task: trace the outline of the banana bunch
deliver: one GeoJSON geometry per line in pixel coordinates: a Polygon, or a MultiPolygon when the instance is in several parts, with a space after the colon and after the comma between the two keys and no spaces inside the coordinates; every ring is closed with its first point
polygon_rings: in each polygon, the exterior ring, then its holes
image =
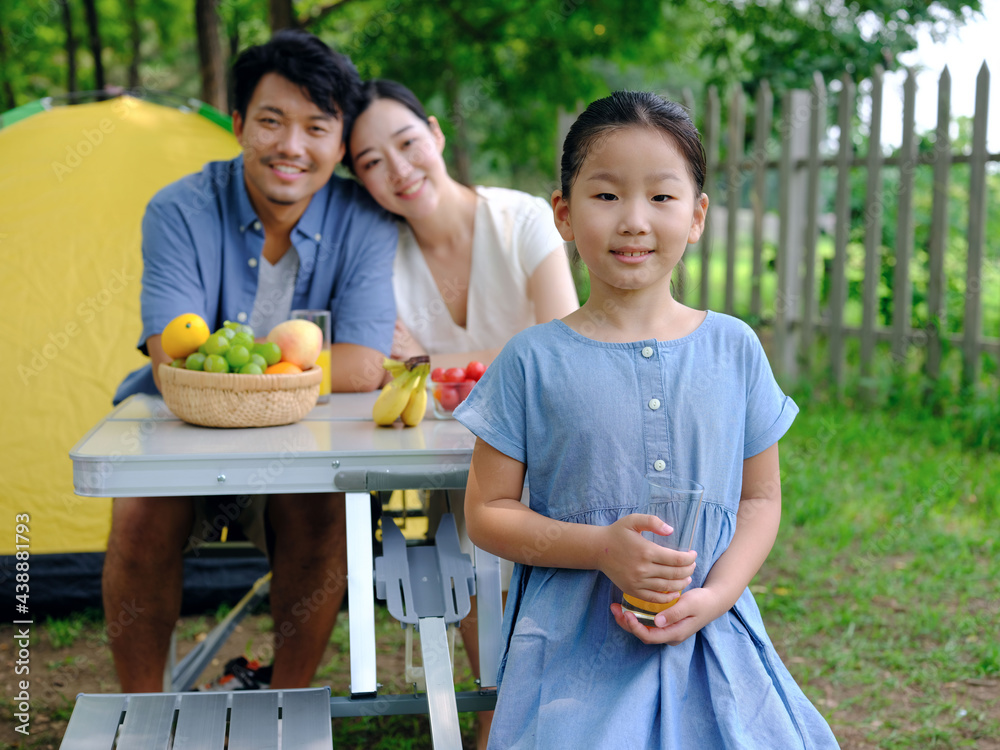
{"type": "Polygon", "coordinates": [[[400,417],[406,426],[416,426],[424,417],[427,404],[427,394],[425,383],[430,371],[430,361],[428,356],[418,356],[403,362],[386,358],[382,366],[393,376],[393,380],[384,386],[373,407],[373,419],[377,425],[387,426],[392,424],[400,417]]]}

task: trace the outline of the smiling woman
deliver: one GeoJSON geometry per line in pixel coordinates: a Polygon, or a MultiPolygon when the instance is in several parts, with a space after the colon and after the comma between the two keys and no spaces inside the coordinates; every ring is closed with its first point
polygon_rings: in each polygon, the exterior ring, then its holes
{"type": "Polygon", "coordinates": [[[511,336],[530,325],[566,315],[578,306],[564,244],[554,227],[551,209],[545,200],[512,189],[461,185],[448,174],[443,156],[446,141],[436,117],[427,115],[416,96],[397,81],[375,80],[365,84],[365,101],[348,134],[348,152],[343,159],[379,204],[402,220],[393,277],[399,318],[392,356],[399,359],[429,353],[434,367],[463,367],[472,359],[488,365],[511,336]]]}

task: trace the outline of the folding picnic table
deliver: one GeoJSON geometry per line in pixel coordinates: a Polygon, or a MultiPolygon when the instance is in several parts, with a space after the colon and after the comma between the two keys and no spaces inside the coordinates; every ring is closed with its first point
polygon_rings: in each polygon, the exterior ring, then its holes
{"type": "MultiPolygon", "coordinates": [[[[429,713],[435,748],[461,747],[456,711],[492,710],[495,699],[501,605],[499,560],[477,548],[475,555],[475,590],[479,601],[480,691],[455,692],[445,628],[455,620],[454,615],[420,617],[418,625],[428,692],[417,695],[379,695],[376,673],[371,508],[372,490],[465,488],[475,437],[457,421],[428,418],[416,427],[376,427],[369,417],[377,394],[334,394],[328,403],[317,405],[303,420],[291,425],[264,428],[222,429],[195,427],[176,418],[158,397],[135,395],[121,403],[71,448],[76,495],[98,497],[160,497],[345,491],[348,552],[348,595],[351,677],[350,696],[329,699],[332,717],[408,713],[429,713]]],[[[180,680],[189,680],[212,655],[201,653],[199,665],[182,664],[184,675],[174,674],[173,690],[180,680]]],[[[210,640],[214,649],[224,640],[225,632],[210,640]]],[[[381,585],[384,590],[386,559],[382,559],[381,585]]]]}

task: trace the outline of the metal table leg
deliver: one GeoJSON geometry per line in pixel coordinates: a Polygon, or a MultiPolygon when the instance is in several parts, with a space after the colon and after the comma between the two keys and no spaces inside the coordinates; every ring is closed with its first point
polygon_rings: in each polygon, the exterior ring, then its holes
{"type": "Polygon", "coordinates": [[[373,577],[373,556],[371,524],[371,500],[369,492],[346,492],[346,517],[348,560],[348,594],[351,676],[350,690],[352,695],[358,697],[375,695],[377,691],[373,577]]]}
{"type": "Polygon", "coordinates": [[[419,619],[421,650],[428,702],[433,747],[437,750],[462,750],[462,743],[459,725],[454,680],[444,617],[428,617],[419,619]]]}

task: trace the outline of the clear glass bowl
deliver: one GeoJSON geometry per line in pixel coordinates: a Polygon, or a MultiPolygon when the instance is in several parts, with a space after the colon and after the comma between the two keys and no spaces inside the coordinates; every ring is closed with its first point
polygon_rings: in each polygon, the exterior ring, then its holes
{"type": "Polygon", "coordinates": [[[476,381],[468,381],[457,383],[451,383],[427,381],[427,386],[429,391],[428,396],[434,415],[437,419],[453,419],[453,411],[469,394],[476,381]]]}

